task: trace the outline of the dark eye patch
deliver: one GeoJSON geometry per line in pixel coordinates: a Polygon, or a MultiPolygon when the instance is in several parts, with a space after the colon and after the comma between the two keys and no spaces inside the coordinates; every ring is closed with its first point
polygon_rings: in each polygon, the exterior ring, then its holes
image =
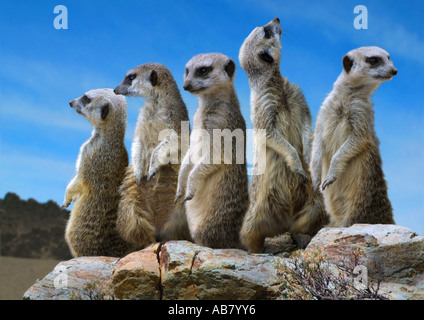
{"type": "Polygon", "coordinates": [[[92,100],[85,95],[83,95],[82,99],[81,97],[81,102],[84,106],[90,103],[91,101],[92,100]]]}
{"type": "Polygon", "coordinates": [[[274,61],[273,57],[267,52],[265,51],[259,54],[259,58],[264,61],[268,63],[273,63],[274,61]]]}
{"type": "Polygon", "coordinates": [[[273,33],[270,27],[264,27],[264,36],[266,39],[270,39],[273,34],[273,33]]]}
{"type": "Polygon", "coordinates": [[[136,77],[138,75],[134,74],[130,74],[126,76],[125,81],[126,84],[131,85],[132,82],[136,77]]]}
{"type": "Polygon", "coordinates": [[[366,62],[372,66],[376,66],[380,64],[382,60],[380,57],[376,56],[371,56],[373,57],[368,57],[366,58],[366,62]]]}
{"type": "Polygon", "coordinates": [[[213,69],[213,67],[211,66],[203,66],[205,67],[200,67],[196,69],[196,76],[204,77],[210,73],[213,69]]]}

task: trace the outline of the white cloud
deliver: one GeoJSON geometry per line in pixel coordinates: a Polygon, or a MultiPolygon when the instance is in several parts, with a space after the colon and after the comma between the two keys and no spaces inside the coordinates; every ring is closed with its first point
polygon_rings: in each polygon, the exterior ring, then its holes
{"type": "MultiPolygon", "coordinates": [[[[323,34],[332,42],[338,39],[346,43],[351,42],[359,46],[363,46],[365,42],[371,45],[378,43],[382,47],[391,53],[399,55],[403,58],[410,60],[412,59],[424,65],[424,39],[415,29],[411,30],[407,25],[399,23],[399,19],[392,10],[386,10],[371,2],[366,4],[368,11],[368,30],[358,30],[354,29],[353,22],[356,15],[353,12],[353,8],[357,5],[354,3],[335,1],[306,1],[302,1],[278,3],[274,1],[261,0],[259,1],[250,1],[264,9],[273,15],[279,15],[282,20],[282,24],[284,29],[284,21],[292,19],[300,20],[304,20],[309,23],[314,22],[316,25],[316,32],[323,34]],[[346,18],[347,11],[351,13],[350,18],[346,18]]],[[[404,17],[403,22],[408,23],[407,17],[404,17]]],[[[413,4],[410,10],[414,10],[413,4]]]]}
{"type": "Polygon", "coordinates": [[[78,94],[82,95],[86,91],[97,88],[104,88],[111,84],[115,84],[116,80],[110,79],[107,74],[101,73],[97,70],[91,69],[89,65],[85,66],[82,70],[75,67],[79,64],[70,64],[45,60],[35,60],[23,55],[9,56],[0,53],[0,60],[1,66],[0,71],[0,75],[10,83],[18,84],[17,91],[28,89],[41,95],[45,95],[47,98],[58,93],[62,95],[66,92],[78,90],[78,94]]]}
{"type": "Polygon", "coordinates": [[[424,40],[419,37],[418,33],[409,31],[405,26],[397,23],[380,20],[375,23],[375,27],[371,29],[369,38],[378,39],[383,43],[385,47],[390,48],[390,51],[399,55],[406,59],[411,59],[424,64],[424,40]]]}
{"type": "MultiPolygon", "coordinates": [[[[52,179],[63,181],[59,177],[75,171],[75,161],[69,161],[59,160],[47,157],[30,154],[26,154],[21,151],[19,152],[15,152],[8,150],[8,153],[2,152],[0,157],[2,164],[0,172],[4,173],[8,171],[20,176],[22,171],[27,172],[37,173],[42,175],[47,174],[52,179]]],[[[72,178],[70,175],[69,179],[72,178]]]]}
{"type": "Polygon", "coordinates": [[[91,124],[86,120],[79,116],[65,103],[61,106],[56,106],[40,105],[31,101],[15,96],[11,96],[0,101],[0,113],[5,122],[9,119],[15,119],[19,121],[30,123],[33,125],[41,127],[57,127],[67,129],[90,132],[91,124]]]}

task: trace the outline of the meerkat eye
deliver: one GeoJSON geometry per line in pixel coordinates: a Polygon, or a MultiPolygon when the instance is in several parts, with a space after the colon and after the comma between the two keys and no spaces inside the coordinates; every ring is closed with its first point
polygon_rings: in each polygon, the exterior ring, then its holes
{"type": "Polygon", "coordinates": [[[196,74],[199,76],[203,77],[207,75],[211,72],[212,68],[213,67],[201,67],[197,69],[196,74]]]}
{"type": "Polygon", "coordinates": [[[136,78],[136,74],[130,74],[125,77],[125,82],[127,85],[131,85],[133,80],[136,78]]]}
{"type": "Polygon", "coordinates": [[[376,65],[381,61],[380,57],[368,57],[370,58],[366,58],[366,62],[370,64],[371,65],[376,65]]]}
{"type": "Polygon", "coordinates": [[[89,104],[91,101],[92,100],[85,95],[84,94],[81,100],[82,104],[85,105],[89,104]]]}
{"type": "Polygon", "coordinates": [[[264,34],[266,39],[267,39],[271,38],[272,34],[272,32],[270,28],[269,27],[265,27],[267,28],[264,28],[264,34]]]}
{"type": "Polygon", "coordinates": [[[387,56],[387,57],[390,62],[390,56],[387,56]]]}
{"type": "Polygon", "coordinates": [[[189,71],[187,67],[185,70],[185,74],[188,75],[189,73],[189,71]]]}

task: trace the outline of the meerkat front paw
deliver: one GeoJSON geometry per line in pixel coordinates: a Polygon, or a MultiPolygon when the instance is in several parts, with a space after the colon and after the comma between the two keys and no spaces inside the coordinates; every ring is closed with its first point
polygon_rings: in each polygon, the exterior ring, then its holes
{"type": "Polygon", "coordinates": [[[337,178],[336,176],[332,176],[332,177],[327,178],[323,183],[321,187],[322,191],[324,191],[326,187],[327,187],[333,183],[334,183],[337,178]]]}
{"type": "Polygon", "coordinates": [[[134,173],[134,175],[135,181],[137,185],[137,186],[141,186],[143,178],[143,170],[141,169],[136,170],[135,168],[134,173]]]}
{"type": "Polygon", "coordinates": [[[63,209],[69,207],[69,205],[72,203],[70,201],[66,201],[62,204],[61,208],[63,209]]]}
{"type": "Polygon", "coordinates": [[[135,174],[135,181],[137,186],[140,186],[141,185],[142,175],[140,174],[135,174]]]}
{"type": "Polygon", "coordinates": [[[154,168],[150,167],[149,172],[147,179],[147,183],[148,182],[154,177],[158,170],[158,168],[154,168]]]}
{"type": "Polygon", "coordinates": [[[180,199],[182,197],[185,192],[185,188],[182,188],[178,183],[176,195],[174,199],[174,203],[176,204],[179,198],[180,199]]]}
{"type": "Polygon", "coordinates": [[[320,181],[319,177],[313,177],[312,180],[312,184],[314,193],[318,192],[321,181],[320,181]]]}
{"type": "Polygon", "coordinates": [[[73,201],[75,203],[78,198],[78,194],[74,194],[72,195],[71,191],[68,191],[65,195],[64,204],[63,202],[62,208],[68,208],[73,201]]]}
{"type": "Polygon", "coordinates": [[[185,197],[182,202],[183,204],[187,201],[191,200],[194,196],[195,195],[195,191],[194,189],[190,189],[188,190],[187,191],[185,197]]]}

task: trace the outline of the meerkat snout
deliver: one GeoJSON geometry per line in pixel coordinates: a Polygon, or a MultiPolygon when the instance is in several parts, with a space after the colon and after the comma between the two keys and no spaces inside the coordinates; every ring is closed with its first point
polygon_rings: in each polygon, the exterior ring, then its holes
{"type": "Polygon", "coordinates": [[[183,87],[183,89],[187,91],[191,91],[192,89],[192,88],[191,84],[184,84],[183,87]]]}
{"type": "Polygon", "coordinates": [[[83,115],[83,110],[87,104],[88,105],[91,101],[91,100],[85,93],[84,95],[76,99],[72,100],[69,104],[71,108],[75,109],[75,110],[78,114],[83,115]]]}
{"type": "Polygon", "coordinates": [[[398,71],[394,66],[392,70],[392,75],[395,76],[396,76],[398,71]]]}
{"type": "Polygon", "coordinates": [[[281,56],[281,49],[282,45],[281,43],[282,29],[280,23],[280,19],[276,17],[265,25],[255,28],[246,39],[240,49],[239,56],[240,65],[245,71],[250,72],[254,70],[260,72],[264,70],[263,66],[273,67],[273,65],[279,65],[281,56]]]}

